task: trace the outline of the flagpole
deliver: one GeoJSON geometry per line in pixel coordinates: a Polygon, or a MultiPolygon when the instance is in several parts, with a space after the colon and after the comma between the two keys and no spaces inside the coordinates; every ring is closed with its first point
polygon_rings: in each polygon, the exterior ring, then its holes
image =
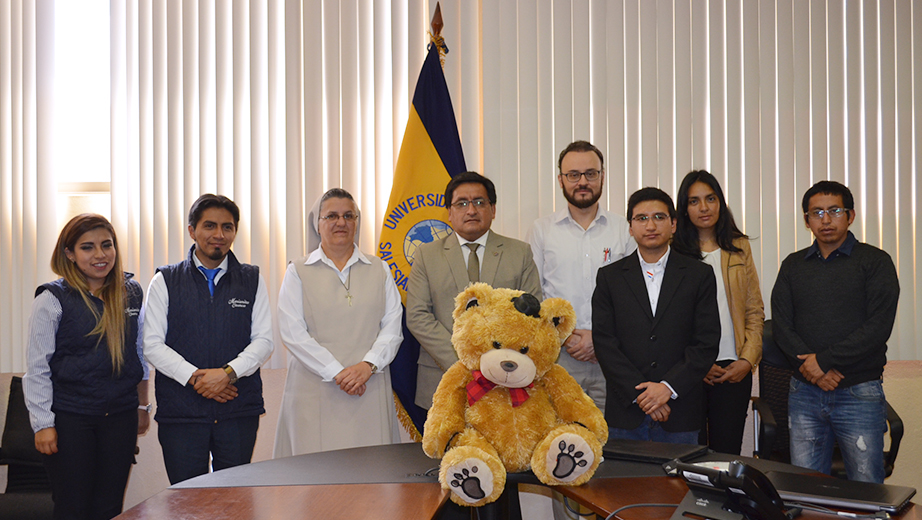
{"type": "Polygon", "coordinates": [[[453,175],[467,171],[449,92],[443,73],[444,57],[448,50],[441,32],[443,23],[440,7],[437,3],[431,22],[426,57],[421,68],[396,164],[391,192],[381,231],[377,255],[388,267],[400,292],[404,306],[403,343],[389,366],[398,419],[413,439],[420,442],[426,416],[426,409],[415,404],[421,345],[406,325],[407,313],[407,294],[413,261],[419,247],[432,241],[444,239],[452,234],[443,200],[445,187],[453,175]]]}

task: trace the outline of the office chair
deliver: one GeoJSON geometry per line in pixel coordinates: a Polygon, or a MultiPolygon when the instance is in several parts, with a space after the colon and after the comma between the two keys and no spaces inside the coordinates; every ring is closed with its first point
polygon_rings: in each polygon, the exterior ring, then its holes
{"type": "Polygon", "coordinates": [[[0,494],[0,520],[52,519],[53,505],[50,483],[42,461],[42,455],[35,449],[34,437],[25,403],[21,377],[13,376],[11,383],[5,426],[0,443],[0,464],[8,466],[7,485],[5,493],[0,494]]]}
{"type": "MultiPolygon", "coordinates": [[[[788,398],[790,377],[797,371],[792,366],[773,340],[771,320],[765,320],[763,335],[763,356],[759,366],[759,397],[752,397],[756,437],[754,457],[790,463],[790,442],[788,420],[788,398]]],[[[884,452],[885,476],[888,477],[892,474],[904,430],[902,420],[890,404],[886,403],[888,424],[890,437],[890,448],[884,452]]],[[[846,471],[840,450],[837,445],[834,449],[831,475],[846,480],[846,471]]]]}
{"type": "Polygon", "coordinates": [[[773,341],[771,320],[765,320],[763,332],[763,356],[759,366],[759,397],[752,397],[752,407],[754,415],[756,437],[754,457],[785,462],[790,462],[790,455],[788,421],[788,401],[789,381],[795,371],[773,341]]]}

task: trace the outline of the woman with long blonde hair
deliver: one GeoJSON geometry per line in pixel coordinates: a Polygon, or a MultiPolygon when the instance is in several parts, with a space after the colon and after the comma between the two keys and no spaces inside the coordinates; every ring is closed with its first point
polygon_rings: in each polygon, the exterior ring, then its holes
{"type": "Polygon", "coordinates": [[[62,278],[38,287],[32,309],[27,370],[23,385],[37,450],[44,454],[53,494],[55,519],[108,519],[120,514],[138,435],[146,432],[149,425],[146,371],[139,339],[142,290],[131,274],[123,272],[114,229],[105,217],[93,214],[82,214],[71,219],[60,233],[51,260],[52,270],[62,278]]]}

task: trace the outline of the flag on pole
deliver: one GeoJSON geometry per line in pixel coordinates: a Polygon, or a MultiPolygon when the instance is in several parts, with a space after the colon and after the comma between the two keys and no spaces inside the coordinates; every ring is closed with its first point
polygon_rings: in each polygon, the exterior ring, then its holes
{"type": "MultiPolygon", "coordinates": [[[[442,38],[436,34],[431,43],[417,83],[404,136],[399,153],[391,192],[381,231],[378,255],[389,267],[405,305],[408,279],[415,252],[420,245],[446,236],[452,232],[446,220],[444,190],[451,177],[466,170],[462,149],[449,93],[440,62],[440,50],[446,50],[442,38]]],[[[406,313],[404,313],[403,324],[404,341],[395,359],[390,366],[393,390],[397,399],[398,415],[402,424],[414,439],[420,440],[427,412],[415,405],[417,364],[420,345],[406,327],[406,313]]]]}

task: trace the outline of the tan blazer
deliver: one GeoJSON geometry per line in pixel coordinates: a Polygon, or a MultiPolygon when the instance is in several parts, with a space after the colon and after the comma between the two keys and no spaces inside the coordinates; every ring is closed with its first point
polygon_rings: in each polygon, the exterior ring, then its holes
{"type": "Polygon", "coordinates": [[[731,253],[725,250],[721,251],[721,269],[734,331],[734,336],[737,356],[750,362],[754,371],[762,357],[762,338],[764,319],[764,309],[759,280],[753,260],[749,240],[745,238],[737,238],[732,243],[743,251],[736,253],[731,253]]]}
{"type": "MultiPolygon", "coordinates": [[[[426,409],[431,407],[433,396],[444,371],[458,360],[451,343],[453,321],[454,299],[470,282],[458,238],[452,234],[442,239],[420,246],[415,255],[407,290],[407,327],[421,344],[418,366],[416,404],[426,409]]],[[[520,290],[533,294],[539,301],[543,299],[539,276],[530,247],[527,243],[490,232],[482,257],[480,281],[492,286],[520,290]]]]}

